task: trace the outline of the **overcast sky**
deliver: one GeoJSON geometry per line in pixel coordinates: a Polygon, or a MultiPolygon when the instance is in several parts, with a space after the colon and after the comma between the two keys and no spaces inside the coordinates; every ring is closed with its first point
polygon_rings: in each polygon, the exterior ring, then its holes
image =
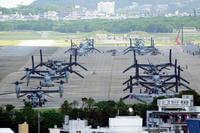
{"type": "Polygon", "coordinates": [[[31,4],[34,0],[0,0],[0,6],[2,7],[11,8],[16,7],[20,5],[27,5],[31,4]]]}

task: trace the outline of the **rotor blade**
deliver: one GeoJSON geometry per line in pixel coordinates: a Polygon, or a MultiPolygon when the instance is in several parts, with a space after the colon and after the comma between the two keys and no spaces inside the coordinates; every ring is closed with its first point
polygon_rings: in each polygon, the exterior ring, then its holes
{"type": "Polygon", "coordinates": [[[128,96],[123,97],[123,101],[124,100],[130,97],[130,95],[126,95],[128,96]]]}
{"type": "Polygon", "coordinates": [[[127,54],[129,52],[135,50],[131,48],[130,49],[123,53],[123,55],[127,54]]]}
{"type": "Polygon", "coordinates": [[[15,94],[17,92],[8,92],[4,93],[1,93],[0,95],[4,95],[15,94]]]}
{"type": "Polygon", "coordinates": [[[128,86],[124,89],[122,90],[125,91],[131,87],[129,86],[128,86]]]}
{"type": "Polygon", "coordinates": [[[136,54],[135,50],[133,50],[134,62],[135,65],[137,59],[136,58],[136,54]]]}
{"type": "Polygon", "coordinates": [[[131,95],[137,100],[141,102],[146,103],[145,101],[141,99],[137,96],[135,94],[131,95]]]}
{"type": "Polygon", "coordinates": [[[130,37],[130,47],[132,47],[132,39],[130,37]]]}
{"type": "Polygon", "coordinates": [[[16,98],[20,98],[28,94],[29,93],[25,93],[25,94],[19,96],[16,98]]]}
{"type": "Polygon", "coordinates": [[[131,47],[129,47],[125,49],[124,48],[123,53],[129,49],[131,47]]]}
{"type": "Polygon", "coordinates": [[[188,84],[190,84],[190,82],[181,77],[179,78],[188,84]]]}
{"type": "Polygon", "coordinates": [[[165,87],[165,91],[166,91],[176,86],[177,85],[174,85],[170,86],[166,88],[165,87]]]}
{"type": "Polygon", "coordinates": [[[22,79],[26,78],[26,75],[24,76],[19,80],[24,80],[22,79]]]}
{"type": "Polygon", "coordinates": [[[74,73],[80,77],[83,78],[85,77],[83,76],[77,72],[72,70],[71,72],[74,73]]]}
{"type": "Polygon", "coordinates": [[[36,71],[34,72],[41,76],[46,76],[44,75],[39,72],[36,71]]]}
{"type": "Polygon", "coordinates": [[[182,83],[180,83],[180,86],[184,86],[186,88],[190,90],[194,90],[193,89],[182,83]]]}
{"type": "Polygon", "coordinates": [[[77,47],[75,50],[75,66],[77,63],[77,47]]]}
{"type": "MultiPolygon", "coordinates": [[[[148,69],[143,66],[145,64],[138,64],[139,68],[141,68],[143,70],[148,71],[148,69]]],[[[146,67],[147,67],[147,66],[146,65],[146,67]]]]}
{"type": "Polygon", "coordinates": [[[73,50],[74,49],[70,48],[63,53],[66,53],[73,50]]]}
{"type": "Polygon", "coordinates": [[[144,81],[148,81],[141,76],[139,76],[139,80],[140,79],[144,81]]]}
{"type": "Polygon", "coordinates": [[[166,65],[160,68],[159,71],[159,72],[163,70],[163,69],[170,70],[170,69],[166,67],[168,67],[167,63],[166,65]]]}
{"type": "Polygon", "coordinates": [[[128,68],[123,71],[123,73],[124,73],[130,69],[136,66],[135,65],[135,64],[132,65],[128,67],[128,68]]]}
{"type": "Polygon", "coordinates": [[[40,48],[40,64],[42,67],[43,63],[43,59],[42,50],[40,48]]]}
{"type": "Polygon", "coordinates": [[[151,46],[153,46],[153,38],[151,36],[151,46]]]}
{"type": "Polygon", "coordinates": [[[77,65],[86,71],[88,71],[88,69],[78,63],[75,65],[77,65]]]}
{"type": "MultiPolygon", "coordinates": [[[[164,84],[167,80],[168,81],[174,78],[176,76],[172,76],[168,78],[169,79],[164,80],[164,84]]],[[[162,77],[161,76],[161,78],[162,78],[162,77]]]]}
{"type": "Polygon", "coordinates": [[[91,48],[94,50],[99,51],[97,52],[101,53],[101,51],[95,48],[91,48]]]}
{"type": "Polygon", "coordinates": [[[129,81],[136,78],[137,77],[133,76],[132,77],[128,79],[128,80],[123,83],[123,85],[129,82],[131,82],[129,81]]]}
{"type": "Polygon", "coordinates": [[[170,48],[169,55],[169,63],[172,64],[172,50],[170,48]]]}
{"type": "Polygon", "coordinates": [[[72,55],[70,53],[70,61],[69,63],[71,66],[72,62],[72,55]]]}
{"type": "Polygon", "coordinates": [[[34,56],[32,56],[32,69],[34,72],[34,56]]]}
{"type": "Polygon", "coordinates": [[[142,84],[140,85],[150,90],[151,90],[153,89],[148,86],[144,84],[142,84]]]}

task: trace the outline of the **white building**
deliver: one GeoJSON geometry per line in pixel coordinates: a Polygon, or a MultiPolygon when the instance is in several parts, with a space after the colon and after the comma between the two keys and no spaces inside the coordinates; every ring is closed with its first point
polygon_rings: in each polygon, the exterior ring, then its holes
{"type": "Polygon", "coordinates": [[[9,128],[0,128],[0,133],[14,133],[14,131],[13,131],[9,128]]]}
{"type": "Polygon", "coordinates": [[[57,128],[57,125],[55,125],[54,128],[49,128],[49,133],[60,133],[60,128],[57,128]]]}
{"type": "Polygon", "coordinates": [[[193,106],[193,96],[191,95],[183,95],[182,98],[174,98],[162,99],[157,101],[158,110],[147,111],[147,125],[148,129],[153,129],[155,128],[160,130],[161,129],[166,131],[177,132],[182,132],[187,133],[187,127],[186,120],[192,118],[197,118],[200,114],[200,107],[198,106],[193,106]]]}
{"type": "Polygon", "coordinates": [[[51,20],[58,20],[58,13],[55,11],[49,11],[44,13],[44,18],[51,20]]]}
{"type": "Polygon", "coordinates": [[[86,127],[87,129],[88,124],[87,120],[82,120],[79,119],[75,120],[70,120],[69,123],[69,133],[76,133],[80,131],[83,132],[81,131],[85,130],[86,127]]]}
{"type": "Polygon", "coordinates": [[[141,117],[137,116],[117,116],[114,118],[109,118],[109,127],[98,127],[95,129],[91,128],[91,126],[88,126],[87,120],[79,120],[81,119],[73,120],[69,120],[69,124],[68,122],[66,122],[63,124],[63,128],[61,131],[65,133],[65,132],[74,133],[80,132],[83,133],[95,133],[99,132],[104,133],[147,133],[147,132],[143,130],[142,126],[143,120],[141,117]]]}
{"type": "Polygon", "coordinates": [[[109,131],[112,133],[145,133],[145,131],[143,131],[142,124],[143,119],[141,117],[137,116],[117,116],[114,118],[109,118],[109,131]]]}
{"type": "Polygon", "coordinates": [[[115,2],[100,2],[99,4],[98,2],[97,9],[99,13],[102,13],[109,14],[110,15],[115,13],[115,2]]]}
{"type": "Polygon", "coordinates": [[[128,7],[131,9],[136,9],[138,7],[138,3],[136,2],[132,2],[132,4],[128,7]]]}

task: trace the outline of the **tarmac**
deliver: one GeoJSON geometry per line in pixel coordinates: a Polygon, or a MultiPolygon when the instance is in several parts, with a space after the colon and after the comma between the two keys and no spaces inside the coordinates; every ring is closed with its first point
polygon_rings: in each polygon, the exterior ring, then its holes
{"type": "MultiPolygon", "coordinates": [[[[77,66],[72,68],[82,74],[86,78],[82,79],[74,74],[70,74],[69,83],[64,84],[64,93],[63,98],[59,98],[59,94],[50,94],[55,98],[48,98],[47,96],[48,101],[46,105],[43,106],[46,108],[57,108],[66,100],[71,102],[74,100],[78,101],[80,105],[82,97],[93,97],[96,101],[109,100],[113,100],[117,101],[121,98],[129,94],[129,91],[125,92],[121,91],[127,86],[121,84],[128,79],[130,75],[134,75],[134,69],[132,69],[126,73],[122,73],[126,68],[133,64],[133,54],[131,53],[123,56],[122,51],[127,47],[96,47],[104,53],[95,54],[91,54],[87,56],[79,56],[77,61],[89,70],[85,71],[77,66]],[[117,49],[118,53],[116,53],[116,56],[112,56],[111,53],[107,53],[106,50],[117,49]]],[[[32,47],[18,46],[12,47],[0,47],[0,93],[11,92],[15,92],[15,85],[12,83],[18,80],[19,81],[21,77],[25,75],[24,67],[31,67],[31,55],[35,55],[35,64],[39,63],[39,49],[43,49],[44,60],[53,59],[58,59],[62,60],[69,61],[69,55],[64,54],[64,51],[68,48],[58,47],[32,47]]],[[[190,82],[190,87],[194,89],[198,92],[200,92],[200,86],[199,88],[200,78],[200,72],[199,68],[200,64],[200,56],[196,55],[194,56],[182,51],[182,47],[178,46],[173,46],[169,47],[165,46],[156,47],[160,50],[161,54],[156,56],[151,55],[137,56],[138,63],[148,63],[148,60],[155,64],[164,63],[168,62],[169,49],[172,49],[172,57],[173,61],[178,58],[178,63],[184,71],[181,75],[190,82]]],[[[7,104],[12,104],[18,107],[23,107],[23,98],[27,98],[25,97],[17,99],[15,94],[6,95],[0,96],[0,105],[7,104]]],[[[39,85],[39,80],[32,80],[31,78],[30,86],[35,87],[39,85]]],[[[129,99],[125,101],[128,103],[135,103],[139,101],[133,99],[129,99]]],[[[29,89],[26,84],[22,84],[20,89],[29,89]]],[[[59,84],[52,88],[44,88],[47,89],[58,89],[59,84]]],[[[139,92],[140,87],[136,87],[134,92],[139,92]]],[[[179,90],[183,90],[182,86],[179,90]]]]}

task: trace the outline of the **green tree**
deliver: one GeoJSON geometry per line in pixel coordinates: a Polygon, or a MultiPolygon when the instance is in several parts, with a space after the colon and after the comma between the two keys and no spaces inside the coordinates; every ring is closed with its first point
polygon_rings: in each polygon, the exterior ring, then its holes
{"type": "Polygon", "coordinates": [[[50,132],[48,130],[48,128],[53,128],[55,124],[56,125],[59,127],[61,127],[64,119],[63,115],[58,112],[57,112],[54,110],[47,110],[49,111],[45,111],[41,113],[41,125],[40,123],[41,127],[41,131],[42,133],[46,133],[50,132]]]}
{"type": "Polygon", "coordinates": [[[85,97],[83,97],[82,100],[82,108],[84,108],[88,99],[85,97]]]}
{"type": "Polygon", "coordinates": [[[108,101],[101,101],[96,103],[95,106],[101,113],[102,115],[101,117],[105,118],[102,120],[102,126],[108,126],[108,119],[111,117],[115,117],[117,114],[116,104],[115,101],[110,100],[108,101]]]}
{"type": "Polygon", "coordinates": [[[16,117],[15,120],[16,120],[18,124],[23,124],[21,123],[27,122],[29,125],[29,129],[31,133],[37,132],[37,128],[34,127],[37,127],[37,112],[33,109],[31,104],[30,103],[26,103],[23,109],[19,109],[21,110],[15,112],[16,117]]]}
{"type": "Polygon", "coordinates": [[[124,103],[123,99],[120,99],[116,104],[117,110],[119,110],[119,115],[124,115],[122,116],[129,115],[129,113],[128,108],[129,108],[127,104],[124,103]]]}
{"type": "Polygon", "coordinates": [[[65,115],[69,115],[71,113],[72,109],[71,105],[70,104],[66,99],[63,104],[61,106],[60,110],[61,114],[65,115]]]}
{"type": "Polygon", "coordinates": [[[95,100],[94,99],[90,97],[91,98],[87,99],[86,104],[87,108],[90,109],[95,105],[95,100]]]}
{"type": "Polygon", "coordinates": [[[70,104],[73,108],[76,108],[79,104],[77,100],[73,100],[70,104]]]}
{"type": "Polygon", "coordinates": [[[200,106],[200,95],[194,90],[184,90],[186,91],[181,91],[177,97],[181,98],[183,94],[184,95],[193,95],[194,106],[200,106]]]}

